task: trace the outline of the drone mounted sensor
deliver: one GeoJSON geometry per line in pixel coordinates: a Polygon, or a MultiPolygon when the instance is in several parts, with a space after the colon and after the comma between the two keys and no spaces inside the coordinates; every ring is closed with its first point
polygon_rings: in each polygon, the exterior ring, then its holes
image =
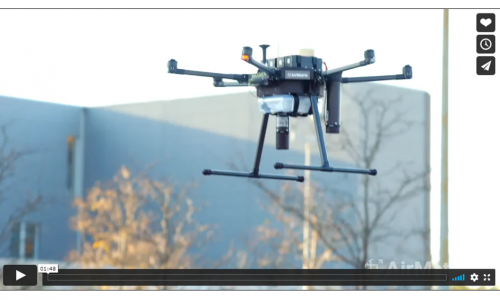
{"type": "Polygon", "coordinates": [[[323,70],[323,60],[317,57],[296,55],[271,59],[266,59],[266,50],[270,45],[260,45],[263,51],[263,59],[261,63],[252,58],[252,48],[244,47],[240,58],[259,69],[256,74],[224,74],[177,69],[177,61],[171,59],[168,63],[168,73],[208,77],[213,77],[215,87],[256,86],[259,108],[263,115],[259,140],[253,170],[249,172],[219,171],[206,169],[202,171],[204,175],[217,175],[255,178],[289,180],[304,182],[304,176],[289,176],[258,173],[269,115],[276,115],[276,150],[289,150],[289,118],[313,116],[322,165],[318,166],[293,165],[278,162],[274,164],[274,169],[291,169],[376,175],[376,169],[338,168],[330,166],[325,145],[318,106],[318,97],[326,97],[324,111],[326,133],[333,134],[340,134],[340,108],[341,88],[343,83],[350,83],[389,80],[412,79],[412,68],[407,64],[403,69],[403,73],[396,75],[346,78],[341,75],[345,71],[375,63],[375,55],[373,50],[366,50],[364,54],[364,60],[357,63],[330,70],[323,70]],[[227,83],[222,79],[234,80],[227,83]]]}

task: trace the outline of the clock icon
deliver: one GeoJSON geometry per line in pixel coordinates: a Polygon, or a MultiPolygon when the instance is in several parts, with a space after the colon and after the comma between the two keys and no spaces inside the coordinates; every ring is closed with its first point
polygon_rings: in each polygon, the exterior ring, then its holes
{"type": "Polygon", "coordinates": [[[480,47],[484,50],[486,51],[490,49],[492,45],[492,43],[490,39],[486,38],[485,38],[480,41],[480,47]]]}
{"type": "Polygon", "coordinates": [[[478,35],[476,44],[477,46],[477,53],[481,53],[479,54],[486,53],[491,54],[495,53],[495,36],[493,35],[478,35]]]}

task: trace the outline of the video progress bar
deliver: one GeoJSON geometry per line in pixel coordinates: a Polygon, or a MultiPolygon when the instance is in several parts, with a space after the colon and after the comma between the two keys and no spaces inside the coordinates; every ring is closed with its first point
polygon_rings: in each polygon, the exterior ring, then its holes
{"type": "Polygon", "coordinates": [[[67,269],[55,274],[43,274],[43,286],[50,286],[301,286],[305,285],[312,286],[436,286],[463,285],[475,285],[468,281],[460,282],[452,281],[452,277],[462,273],[479,272],[486,272],[492,275],[489,282],[481,282],[480,285],[494,285],[494,270],[451,270],[447,269],[433,270],[428,269],[398,270],[394,269],[374,270],[365,269],[357,270],[333,270],[329,269],[313,270],[260,270],[256,269],[244,270],[229,270],[225,269],[211,270],[148,270],[144,269],[138,270],[93,270],[87,269],[81,270],[67,269]]]}

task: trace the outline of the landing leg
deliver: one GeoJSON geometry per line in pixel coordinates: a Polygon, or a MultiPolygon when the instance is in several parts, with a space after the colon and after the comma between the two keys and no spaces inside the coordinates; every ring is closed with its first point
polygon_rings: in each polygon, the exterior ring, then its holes
{"type": "Polygon", "coordinates": [[[262,121],[261,129],[257,149],[254,164],[253,170],[250,172],[241,172],[227,171],[211,170],[207,169],[203,171],[203,175],[217,175],[238,177],[255,178],[271,179],[284,180],[291,180],[301,182],[305,181],[303,176],[287,176],[283,175],[263,174],[259,173],[259,170],[261,159],[265,138],[269,116],[269,114],[264,114],[262,121]]]}
{"type": "Polygon", "coordinates": [[[321,122],[318,107],[318,101],[316,95],[312,95],[310,96],[316,133],[319,147],[322,166],[313,166],[297,165],[285,164],[277,162],[274,166],[275,169],[290,169],[307,170],[329,172],[354,173],[358,174],[375,175],[377,174],[377,170],[373,169],[344,168],[338,168],[330,167],[327,154],[323,133],[321,126],[321,122]]]}

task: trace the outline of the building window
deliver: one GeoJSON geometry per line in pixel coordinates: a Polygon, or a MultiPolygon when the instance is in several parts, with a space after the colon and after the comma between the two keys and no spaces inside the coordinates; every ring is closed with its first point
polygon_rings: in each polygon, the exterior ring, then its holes
{"type": "Polygon", "coordinates": [[[20,231],[21,233],[20,227],[20,223],[15,223],[12,227],[10,243],[10,253],[11,257],[19,257],[20,249],[20,231]]]}
{"type": "Polygon", "coordinates": [[[67,186],[67,190],[71,193],[73,192],[74,184],[74,176],[75,144],[75,139],[72,135],[67,138],[67,168],[68,166],[67,173],[67,180],[66,184],[67,186]]]}
{"type": "Polygon", "coordinates": [[[21,259],[37,259],[38,241],[38,228],[37,224],[31,223],[21,222],[15,224],[12,226],[10,244],[10,251],[11,257],[21,259]]]}

